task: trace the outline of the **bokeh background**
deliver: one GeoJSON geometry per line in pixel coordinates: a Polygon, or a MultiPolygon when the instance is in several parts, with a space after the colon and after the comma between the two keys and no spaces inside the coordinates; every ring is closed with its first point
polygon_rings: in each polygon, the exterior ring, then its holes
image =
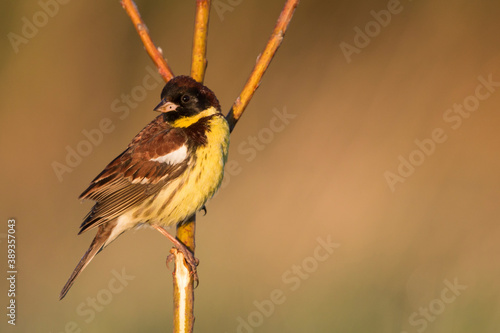
{"type": "MultiPolygon", "coordinates": [[[[208,215],[198,217],[197,232],[200,284],[196,291],[196,332],[500,332],[499,206],[500,88],[496,82],[486,91],[478,77],[500,83],[499,3],[492,1],[338,1],[302,0],[285,39],[252,102],[231,137],[230,162],[223,188],[208,206],[208,215]],[[364,31],[367,23],[372,36],[347,58],[340,45],[355,45],[356,28],[364,31]],[[372,15],[388,8],[399,11],[381,26],[372,15]],[[470,103],[464,117],[447,110],[465,102],[470,103]],[[436,129],[441,129],[441,140],[432,150],[428,140],[436,129]],[[388,172],[398,176],[398,168],[406,175],[391,185],[387,181],[388,172]],[[415,139],[428,143],[428,154],[419,153],[415,139]],[[413,170],[399,165],[411,157],[417,165],[413,170]],[[487,96],[474,105],[476,89],[487,96]]],[[[0,97],[1,215],[0,235],[1,267],[6,272],[7,219],[17,220],[17,326],[8,325],[5,313],[1,315],[0,332],[169,332],[172,321],[172,279],[164,263],[171,244],[154,230],[142,229],[126,233],[92,261],[63,301],[58,300],[59,291],[93,238],[93,231],[77,237],[78,226],[93,204],[76,199],[102,168],[125,148],[134,135],[156,116],[151,110],[158,103],[162,84],[150,73],[153,66],[119,1],[70,1],[65,4],[43,1],[1,1],[0,97]],[[80,147],[87,153],[58,177],[53,163],[66,164],[68,150],[80,147]],[[92,132],[107,118],[112,128],[88,148],[84,132],[92,132]],[[39,28],[25,27],[34,21],[39,28]],[[120,100],[128,94],[130,104],[120,100]]],[[[242,1],[214,0],[209,32],[206,84],[215,91],[226,113],[239,93],[280,12],[283,1],[242,1]]],[[[136,1],[153,37],[176,74],[189,74],[194,1],[136,1]]],[[[8,304],[6,279],[2,279],[0,290],[3,312],[8,304]]]]}

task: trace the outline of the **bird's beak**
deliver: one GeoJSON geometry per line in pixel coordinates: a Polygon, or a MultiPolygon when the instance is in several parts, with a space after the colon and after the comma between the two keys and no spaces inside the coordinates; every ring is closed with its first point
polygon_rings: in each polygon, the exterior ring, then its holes
{"type": "Polygon", "coordinates": [[[154,108],[154,111],[156,111],[164,113],[169,112],[175,110],[178,106],[178,105],[172,102],[170,102],[164,99],[154,108]]]}

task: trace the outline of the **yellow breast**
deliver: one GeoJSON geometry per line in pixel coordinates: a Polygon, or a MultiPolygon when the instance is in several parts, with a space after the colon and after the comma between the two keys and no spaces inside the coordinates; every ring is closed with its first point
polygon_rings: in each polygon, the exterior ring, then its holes
{"type": "Polygon", "coordinates": [[[218,115],[210,118],[208,125],[209,130],[206,132],[207,144],[198,147],[190,159],[188,167],[182,175],[165,186],[153,199],[145,201],[140,210],[136,211],[135,218],[144,222],[153,223],[165,226],[170,226],[183,221],[202,208],[205,203],[215,194],[223,179],[224,165],[227,159],[229,140],[229,127],[224,117],[213,108],[200,113],[195,119],[183,120],[176,123],[176,127],[187,127],[202,118],[218,113],[218,115]]]}

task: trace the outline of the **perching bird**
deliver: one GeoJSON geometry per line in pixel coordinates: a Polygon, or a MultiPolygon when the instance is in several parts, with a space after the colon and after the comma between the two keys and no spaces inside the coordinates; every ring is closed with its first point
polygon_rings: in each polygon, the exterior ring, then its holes
{"type": "MultiPolygon", "coordinates": [[[[221,112],[220,105],[215,95],[211,90],[187,76],[178,76],[169,81],[162,90],[160,104],[153,110],[162,112],[134,138],[125,151],[116,158],[93,180],[88,188],[80,195],[80,199],[89,199],[96,202],[82,224],[79,234],[90,229],[97,228],[97,233],[89,248],[76,267],[60,294],[61,300],[73,284],[75,279],[94,257],[99,252],[124,232],[141,224],[146,224],[152,226],[165,234],[163,227],[173,226],[182,223],[198,211],[204,208],[205,203],[211,198],[219,187],[223,177],[223,170],[227,157],[229,142],[229,126],[221,112]]],[[[192,269],[196,268],[195,258],[184,245],[166,233],[178,249],[183,252],[192,269]]]]}

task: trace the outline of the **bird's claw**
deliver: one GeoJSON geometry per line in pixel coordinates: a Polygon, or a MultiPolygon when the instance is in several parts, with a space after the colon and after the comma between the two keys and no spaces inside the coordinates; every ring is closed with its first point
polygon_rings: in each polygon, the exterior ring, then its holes
{"type": "Polygon", "coordinates": [[[186,263],[190,271],[190,276],[191,274],[195,283],[195,288],[198,286],[199,282],[197,271],[197,266],[199,265],[199,261],[187,247],[181,247],[175,247],[171,249],[170,254],[167,256],[166,263],[168,269],[169,267],[170,262],[174,261],[176,252],[177,251],[181,252],[183,255],[186,263]]]}

